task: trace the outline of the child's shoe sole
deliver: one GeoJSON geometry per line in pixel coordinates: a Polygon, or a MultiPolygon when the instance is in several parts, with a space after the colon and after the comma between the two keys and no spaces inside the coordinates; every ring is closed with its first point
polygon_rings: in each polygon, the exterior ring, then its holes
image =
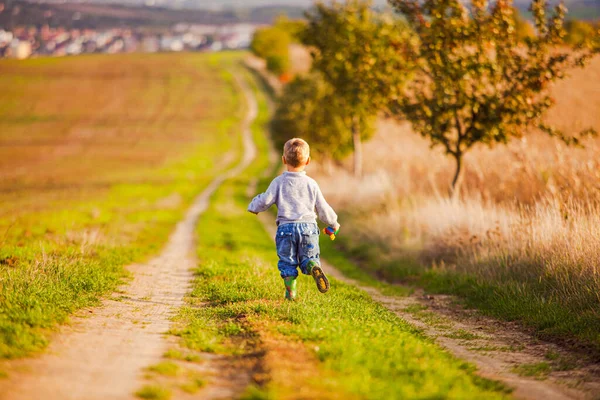
{"type": "Polygon", "coordinates": [[[311,270],[311,274],[315,281],[317,286],[317,288],[321,293],[325,293],[329,290],[330,286],[330,284],[322,269],[319,265],[314,265],[311,270]]]}

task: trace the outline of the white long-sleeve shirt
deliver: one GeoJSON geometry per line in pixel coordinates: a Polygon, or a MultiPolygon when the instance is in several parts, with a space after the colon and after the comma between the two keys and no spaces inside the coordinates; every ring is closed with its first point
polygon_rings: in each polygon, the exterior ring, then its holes
{"type": "Polygon", "coordinates": [[[285,172],[273,180],[266,191],[254,197],[248,207],[248,211],[256,213],[265,211],[274,204],[278,207],[277,225],[298,222],[316,222],[316,217],[326,224],[336,229],[339,228],[336,214],[326,201],[316,181],[308,176],[303,172],[285,172]]]}

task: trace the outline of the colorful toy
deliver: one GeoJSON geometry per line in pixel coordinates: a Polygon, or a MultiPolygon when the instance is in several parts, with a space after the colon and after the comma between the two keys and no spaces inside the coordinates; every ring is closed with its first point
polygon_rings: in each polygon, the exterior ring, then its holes
{"type": "Polygon", "coordinates": [[[339,229],[335,230],[330,226],[327,227],[323,229],[323,231],[324,234],[329,236],[332,241],[335,240],[337,233],[338,235],[339,229]]]}

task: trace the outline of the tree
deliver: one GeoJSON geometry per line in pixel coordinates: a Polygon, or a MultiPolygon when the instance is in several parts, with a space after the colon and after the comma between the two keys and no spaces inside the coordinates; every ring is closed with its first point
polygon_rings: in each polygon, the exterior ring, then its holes
{"type": "Polygon", "coordinates": [[[574,46],[581,45],[592,39],[595,34],[595,30],[593,25],[584,21],[570,20],[565,23],[565,27],[566,33],[565,41],[569,44],[574,46]]]}
{"type": "Polygon", "coordinates": [[[280,76],[289,70],[290,64],[289,58],[281,55],[269,55],[266,59],[266,66],[268,70],[277,75],[280,76]]]}
{"type": "Polygon", "coordinates": [[[267,61],[267,68],[272,72],[279,75],[286,72],[289,68],[290,64],[289,55],[289,46],[291,42],[291,37],[289,33],[277,27],[269,27],[259,29],[255,32],[251,44],[251,49],[253,53],[267,61]]]}
{"type": "Polygon", "coordinates": [[[306,24],[305,20],[290,19],[285,15],[281,15],[276,18],[274,22],[274,26],[288,33],[290,36],[293,42],[298,42],[300,33],[304,28],[306,24]]]}
{"type": "Polygon", "coordinates": [[[362,141],[370,137],[370,132],[360,129],[383,108],[398,89],[403,78],[403,60],[398,50],[409,37],[408,30],[402,28],[398,21],[388,16],[372,12],[368,1],[350,0],[346,3],[339,3],[334,1],[328,5],[317,3],[313,12],[307,13],[308,24],[300,34],[301,41],[310,48],[313,61],[313,70],[318,71],[331,86],[346,108],[345,112],[349,117],[343,118],[352,134],[354,157],[354,173],[359,177],[362,173],[362,141]]]}
{"type": "MultiPolygon", "coordinates": [[[[346,112],[346,108],[329,84],[318,75],[314,73],[305,77],[297,77],[287,85],[278,100],[276,109],[271,124],[271,129],[276,146],[281,147],[289,139],[296,137],[302,137],[310,143],[312,152],[325,158],[340,160],[352,150],[352,138],[347,128],[350,116],[346,112]]],[[[368,120],[365,125],[361,126],[361,130],[368,133],[372,132],[373,128],[372,120],[368,120]]]]}
{"type": "Polygon", "coordinates": [[[476,144],[506,143],[513,137],[518,137],[535,127],[570,144],[580,144],[581,137],[594,132],[590,130],[576,136],[568,136],[545,124],[543,120],[544,113],[554,104],[549,92],[551,82],[564,78],[567,68],[582,65],[590,57],[588,52],[561,51],[558,47],[564,34],[563,23],[566,9],[561,5],[556,6],[554,13],[547,17],[545,0],[534,0],[531,6],[537,34],[521,43],[517,39],[511,1],[499,0],[490,8],[485,0],[472,0],[470,10],[458,0],[389,0],[396,10],[405,15],[409,24],[419,37],[419,41],[409,52],[415,60],[415,79],[409,84],[405,93],[390,105],[390,109],[396,117],[408,119],[416,131],[430,140],[433,146],[442,146],[447,154],[454,159],[456,168],[451,186],[451,193],[458,196],[463,169],[463,156],[476,144]]]}

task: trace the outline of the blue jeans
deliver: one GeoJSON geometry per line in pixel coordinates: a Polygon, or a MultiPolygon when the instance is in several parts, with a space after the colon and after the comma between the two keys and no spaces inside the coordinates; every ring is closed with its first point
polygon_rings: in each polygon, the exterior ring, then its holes
{"type": "Polygon", "coordinates": [[[319,229],[317,223],[288,223],[278,227],[276,235],[276,246],[279,259],[278,266],[279,271],[282,278],[299,276],[297,269],[299,266],[303,274],[308,274],[306,267],[308,262],[312,260],[319,264],[319,229]]]}

